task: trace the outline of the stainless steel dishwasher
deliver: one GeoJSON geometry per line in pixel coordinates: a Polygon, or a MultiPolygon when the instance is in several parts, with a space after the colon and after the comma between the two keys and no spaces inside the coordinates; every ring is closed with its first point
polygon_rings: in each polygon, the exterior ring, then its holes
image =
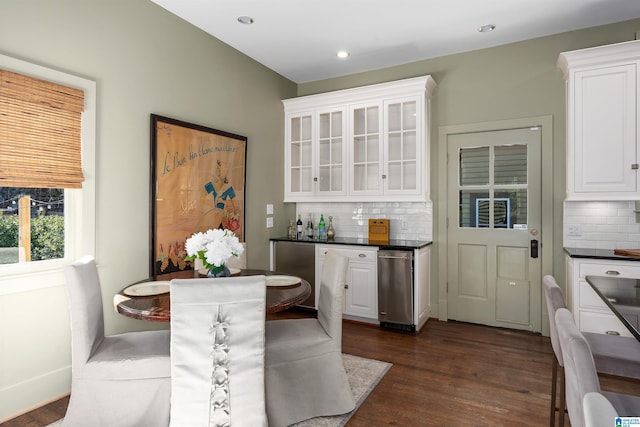
{"type": "Polygon", "coordinates": [[[302,302],[299,306],[315,309],[315,245],[312,243],[307,243],[292,241],[275,241],[275,269],[277,272],[290,274],[305,279],[311,285],[312,291],[308,299],[302,302]]]}
{"type": "Polygon", "coordinates": [[[378,277],[378,303],[379,313],[378,318],[381,327],[406,331],[415,332],[415,325],[413,321],[413,252],[404,250],[380,250],[377,257],[378,277]]]}

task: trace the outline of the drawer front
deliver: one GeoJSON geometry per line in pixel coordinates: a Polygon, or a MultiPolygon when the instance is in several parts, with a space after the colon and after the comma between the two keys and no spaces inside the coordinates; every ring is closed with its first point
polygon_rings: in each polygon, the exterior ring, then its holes
{"type": "Polygon", "coordinates": [[[584,279],[585,276],[589,275],[628,278],[633,278],[640,279],[640,263],[637,265],[633,265],[637,263],[631,261],[627,264],[622,264],[613,262],[604,264],[582,263],[580,264],[579,275],[580,279],[584,279]]]}
{"type": "Polygon", "coordinates": [[[633,337],[633,336],[614,314],[599,313],[584,311],[580,311],[580,331],[604,334],[613,332],[623,336],[633,337]]]}
{"type": "Polygon", "coordinates": [[[344,256],[348,257],[350,261],[354,261],[366,263],[377,263],[377,250],[373,250],[366,248],[342,247],[335,245],[337,246],[322,246],[319,248],[320,252],[320,257],[323,259],[328,249],[336,251],[344,256]]]}
{"type": "Polygon", "coordinates": [[[580,279],[579,298],[579,308],[596,309],[609,311],[610,309],[608,307],[600,297],[591,287],[586,281],[580,279]]]}

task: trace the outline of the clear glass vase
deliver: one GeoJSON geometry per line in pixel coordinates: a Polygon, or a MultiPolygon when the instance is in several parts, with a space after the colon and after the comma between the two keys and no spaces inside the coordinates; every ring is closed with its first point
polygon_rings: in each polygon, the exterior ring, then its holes
{"type": "Polygon", "coordinates": [[[210,269],[207,274],[207,277],[213,278],[222,277],[230,277],[231,275],[230,271],[226,265],[221,265],[223,266],[217,266],[210,269]]]}

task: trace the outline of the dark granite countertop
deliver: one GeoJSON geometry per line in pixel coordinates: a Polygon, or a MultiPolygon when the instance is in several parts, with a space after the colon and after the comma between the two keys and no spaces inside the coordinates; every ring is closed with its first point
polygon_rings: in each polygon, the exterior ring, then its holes
{"type": "Polygon", "coordinates": [[[409,250],[418,249],[432,244],[432,241],[422,240],[391,240],[387,243],[383,243],[369,242],[369,240],[365,238],[344,238],[338,237],[331,241],[307,240],[291,240],[285,237],[277,237],[269,239],[272,241],[286,241],[315,244],[326,244],[349,245],[370,246],[374,246],[385,250],[392,249],[409,250]]]}
{"type": "Polygon", "coordinates": [[[614,254],[614,250],[610,249],[597,249],[579,248],[575,248],[565,247],[564,250],[570,257],[575,258],[603,259],[605,260],[628,261],[640,261],[640,258],[636,257],[624,256],[614,254]]]}

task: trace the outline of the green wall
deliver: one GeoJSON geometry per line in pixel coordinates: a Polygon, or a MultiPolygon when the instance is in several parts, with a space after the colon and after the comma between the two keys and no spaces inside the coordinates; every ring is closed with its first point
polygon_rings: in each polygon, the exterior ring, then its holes
{"type": "MultiPolygon", "coordinates": [[[[562,247],[562,202],[564,195],[564,84],[555,64],[559,52],[634,39],[640,20],[553,36],[490,49],[427,60],[391,68],[306,84],[298,86],[146,0],[2,0],[0,14],[0,53],[97,81],[97,120],[96,159],[97,233],[96,258],[100,266],[107,334],[163,326],[127,319],[111,310],[111,295],[125,285],[147,276],[149,249],[149,113],[154,113],[248,136],[246,224],[249,264],[253,267],[268,267],[268,237],[285,234],[288,218],[293,216],[294,205],[283,203],[283,111],[280,99],[427,74],[433,75],[439,85],[432,102],[432,192],[437,213],[437,139],[439,126],[545,115],[554,115],[554,202],[553,215],[555,227],[554,272],[563,278],[562,247]],[[275,204],[275,228],[268,230],[264,228],[266,203],[275,204]]],[[[3,295],[0,277],[0,420],[69,391],[70,365],[68,318],[64,283],[54,283],[42,290],[3,295]]],[[[441,230],[435,230],[434,263],[437,267],[437,245],[441,230]]]]}
{"type": "MultiPolygon", "coordinates": [[[[497,47],[431,59],[384,69],[298,85],[298,96],[431,74],[439,86],[434,91],[431,107],[431,193],[434,216],[434,241],[432,263],[432,301],[438,301],[437,285],[440,240],[445,238],[445,231],[437,229],[439,204],[438,189],[440,180],[438,174],[438,161],[439,157],[438,134],[439,127],[550,115],[553,119],[553,212],[543,212],[543,216],[552,215],[554,224],[553,271],[543,272],[555,274],[559,283],[564,284],[565,269],[562,242],[563,201],[565,194],[565,84],[561,71],[555,66],[560,52],[633,40],[640,27],[640,19],[550,36],[497,47]]],[[[548,165],[543,165],[543,170],[548,171],[548,165]]]]}
{"type": "MultiPolygon", "coordinates": [[[[295,84],[147,0],[1,0],[0,5],[0,53],[97,81],[96,192],[96,256],[103,288],[106,333],[166,326],[125,318],[115,313],[111,305],[112,294],[128,284],[148,276],[149,238],[150,114],[154,113],[242,135],[248,137],[247,158],[246,229],[249,265],[268,268],[268,237],[286,234],[287,218],[293,215],[295,207],[283,205],[283,108],[280,100],[297,95],[295,84]],[[275,206],[275,228],[265,229],[265,206],[269,202],[275,206]]],[[[68,311],[64,283],[51,283],[51,287],[35,291],[7,294],[2,291],[2,276],[0,272],[0,420],[69,390],[70,365],[68,311]]]]}

